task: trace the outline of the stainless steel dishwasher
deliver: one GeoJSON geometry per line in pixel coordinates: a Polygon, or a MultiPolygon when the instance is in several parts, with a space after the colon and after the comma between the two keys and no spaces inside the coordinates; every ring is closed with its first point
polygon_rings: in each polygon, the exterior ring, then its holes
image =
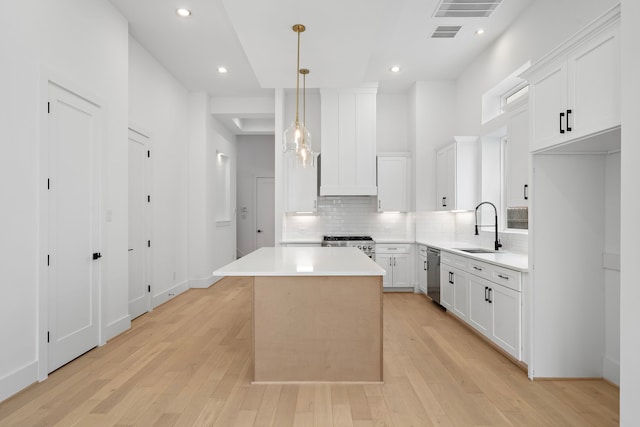
{"type": "Polygon", "coordinates": [[[440,250],[435,248],[427,247],[427,296],[432,299],[435,303],[440,304],[440,250]]]}

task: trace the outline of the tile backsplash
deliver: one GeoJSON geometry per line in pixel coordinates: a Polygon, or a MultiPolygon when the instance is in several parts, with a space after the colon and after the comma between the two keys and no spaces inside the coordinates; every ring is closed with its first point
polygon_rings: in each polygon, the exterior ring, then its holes
{"type": "Polygon", "coordinates": [[[414,222],[414,213],[377,213],[377,198],[365,196],[349,196],[347,197],[319,197],[316,215],[285,215],[283,219],[283,240],[320,240],[324,234],[370,235],[376,240],[393,239],[413,240],[415,235],[414,222]]]}
{"type": "MultiPolygon", "coordinates": [[[[475,212],[447,212],[377,213],[377,197],[349,196],[347,197],[319,197],[317,213],[313,215],[284,215],[283,220],[283,241],[300,240],[320,240],[324,234],[370,235],[376,240],[416,240],[426,242],[430,240],[443,241],[458,241],[489,248],[493,247],[494,233],[489,231],[481,231],[479,236],[474,236],[475,212]]],[[[528,250],[528,235],[523,233],[498,233],[504,249],[525,254],[528,250]]]]}

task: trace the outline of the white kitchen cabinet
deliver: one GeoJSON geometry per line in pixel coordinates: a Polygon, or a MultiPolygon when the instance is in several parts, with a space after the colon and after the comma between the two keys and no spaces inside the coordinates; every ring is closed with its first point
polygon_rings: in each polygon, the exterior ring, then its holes
{"type": "Polygon", "coordinates": [[[469,283],[468,274],[465,270],[466,262],[464,258],[446,253],[441,255],[441,304],[461,319],[467,321],[469,309],[469,283]]]}
{"type": "Polygon", "coordinates": [[[418,287],[420,292],[427,294],[428,284],[427,251],[427,246],[422,245],[418,245],[417,269],[418,287]]]}
{"type": "Polygon", "coordinates": [[[317,182],[318,170],[316,167],[310,168],[304,168],[296,167],[295,156],[285,156],[285,184],[286,188],[285,197],[285,212],[290,213],[313,213],[317,211],[317,182]]]}
{"type": "Polygon", "coordinates": [[[383,278],[383,288],[406,288],[413,287],[411,269],[412,269],[410,244],[400,244],[398,245],[376,245],[376,261],[381,267],[385,269],[386,274],[383,278]]]}
{"type": "Polygon", "coordinates": [[[410,157],[407,155],[401,155],[385,154],[379,153],[377,159],[377,175],[378,197],[378,212],[409,212],[408,184],[410,180],[410,157]]]}
{"type": "Polygon", "coordinates": [[[504,162],[505,172],[505,181],[506,203],[506,207],[528,207],[529,156],[529,117],[528,104],[525,104],[508,113],[507,120],[507,136],[505,148],[505,158],[504,162]]]}
{"type": "Polygon", "coordinates": [[[321,89],[321,127],[322,143],[320,196],[328,196],[377,195],[376,174],[376,98],[377,88],[359,88],[355,89],[321,89]]]}
{"type": "Polygon", "coordinates": [[[521,349],[522,329],[521,275],[519,272],[477,261],[470,261],[468,278],[469,290],[469,310],[468,323],[477,330],[518,360],[522,359],[521,349]]]}
{"type": "Polygon", "coordinates": [[[437,163],[436,202],[437,210],[473,210],[477,204],[478,188],[479,159],[478,154],[478,137],[461,137],[457,136],[452,143],[438,150],[436,154],[437,163]]]}
{"type": "Polygon", "coordinates": [[[530,151],[537,152],[567,142],[578,139],[619,126],[621,122],[620,113],[620,34],[619,30],[620,8],[614,8],[552,51],[522,75],[530,82],[529,98],[531,127],[530,151]]]}

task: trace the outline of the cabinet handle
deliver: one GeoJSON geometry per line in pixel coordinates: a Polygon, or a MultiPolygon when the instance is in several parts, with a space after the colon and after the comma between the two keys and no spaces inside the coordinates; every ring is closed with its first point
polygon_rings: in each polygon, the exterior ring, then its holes
{"type": "Polygon", "coordinates": [[[489,291],[489,295],[488,302],[491,303],[492,303],[492,288],[489,288],[488,291],[489,291]]]}
{"type": "Polygon", "coordinates": [[[572,112],[571,108],[570,110],[569,108],[566,113],[566,129],[568,132],[572,131],[572,129],[569,125],[569,116],[572,112]]]}
{"type": "Polygon", "coordinates": [[[486,287],[485,288],[485,302],[488,302],[488,289],[490,288],[486,287]]]}
{"type": "Polygon", "coordinates": [[[314,200],[314,209],[317,209],[317,200],[314,200]]]}
{"type": "Polygon", "coordinates": [[[449,282],[450,284],[454,284],[453,272],[449,272],[449,282]]]}
{"type": "Polygon", "coordinates": [[[378,209],[381,209],[381,200],[378,200],[378,209]]]}
{"type": "Polygon", "coordinates": [[[507,280],[509,280],[509,277],[507,276],[503,276],[505,275],[498,274],[497,276],[502,279],[507,280]]]}
{"type": "Polygon", "coordinates": [[[423,270],[426,271],[428,270],[427,263],[427,261],[423,261],[423,270]]]}
{"type": "Polygon", "coordinates": [[[396,259],[394,256],[393,261],[393,266],[396,266],[396,259]]]}
{"type": "Polygon", "coordinates": [[[389,266],[392,266],[392,257],[390,257],[389,260],[389,266]]]}
{"type": "Polygon", "coordinates": [[[528,184],[525,184],[523,190],[524,200],[528,200],[528,184]]]}
{"type": "Polygon", "coordinates": [[[562,112],[561,111],[559,119],[559,123],[560,133],[563,134],[565,133],[565,131],[562,127],[562,120],[566,113],[562,112]]]}
{"type": "Polygon", "coordinates": [[[482,271],[482,268],[476,267],[478,266],[473,266],[473,267],[475,270],[482,271]]]}
{"type": "Polygon", "coordinates": [[[446,196],[444,197],[442,197],[442,206],[445,207],[447,206],[446,201],[446,196]]]}

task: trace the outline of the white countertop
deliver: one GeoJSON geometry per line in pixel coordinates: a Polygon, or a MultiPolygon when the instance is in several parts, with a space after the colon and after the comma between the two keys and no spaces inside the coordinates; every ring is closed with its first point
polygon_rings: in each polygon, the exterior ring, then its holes
{"type": "Polygon", "coordinates": [[[479,246],[463,242],[449,241],[417,241],[416,243],[436,248],[462,256],[483,261],[500,266],[523,272],[528,272],[528,255],[526,254],[501,250],[490,253],[470,253],[455,249],[458,248],[475,248],[479,246]]]}
{"type": "Polygon", "coordinates": [[[263,247],[213,272],[213,276],[384,276],[386,271],[358,249],[353,247],[263,247]]]}

